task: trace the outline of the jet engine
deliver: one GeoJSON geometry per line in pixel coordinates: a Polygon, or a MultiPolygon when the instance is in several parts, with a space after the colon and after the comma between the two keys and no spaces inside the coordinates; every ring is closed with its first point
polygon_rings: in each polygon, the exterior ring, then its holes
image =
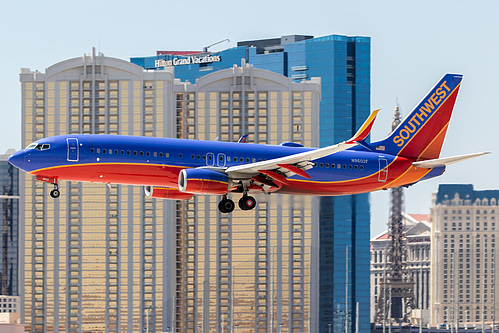
{"type": "Polygon", "coordinates": [[[205,194],[218,195],[222,195],[227,193],[229,188],[229,180],[227,174],[220,172],[211,170],[209,169],[196,168],[192,169],[184,169],[180,171],[179,178],[179,191],[187,193],[205,194]]]}
{"type": "Polygon", "coordinates": [[[194,194],[180,192],[179,190],[172,188],[156,186],[144,186],[144,191],[146,196],[149,197],[166,199],[179,200],[188,200],[192,198],[194,194]]]}

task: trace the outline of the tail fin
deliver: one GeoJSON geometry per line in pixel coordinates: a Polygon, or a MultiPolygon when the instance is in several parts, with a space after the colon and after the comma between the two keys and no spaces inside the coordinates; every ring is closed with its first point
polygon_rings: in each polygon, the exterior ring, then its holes
{"type": "Polygon", "coordinates": [[[378,151],[383,151],[390,154],[412,158],[419,160],[431,159],[435,159],[439,157],[441,149],[445,136],[455,102],[462,78],[462,75],[456,74],[446,74],[430,91],[422,100],[418,105],[399,125],[386,139],[370,144],[378,151]]]}

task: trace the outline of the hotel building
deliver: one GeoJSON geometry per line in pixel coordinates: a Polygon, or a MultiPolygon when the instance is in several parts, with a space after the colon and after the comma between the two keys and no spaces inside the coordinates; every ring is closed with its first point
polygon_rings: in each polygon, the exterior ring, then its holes
{"type": "Polygon", "coordinates": [[[496,245],[499,238],[499,229],[497,224],[499,217],[499,190],[474,190],[473,185],[457,184],[442,184],[434,195],[431,211],[432,228],[431,247],[431,301],[430,305],[431,313],[431,323],[465,326],[469,327],[483,324],[488,325],[499,320],[499,307],[495,305],[499,299],[499,290],[495,286],[497,279],[496,263],[499,258],[496,245]]]}
{"type": "MultiPolygon", "coordinates": [[[[221,215],[217,209],[218,197],[198,196],[186,202],[151,199],[145,196],[141,187],[62,182],[60,199],[49,198],[50,185],[23,174],[21,184],[25,245],[21,254],[25,261],[22,279],[26,283],[22,293],[26,330],[32,332],[70,332],[93,331],[120,332],[170,331],[181,332],[214,332],[231,329],[291,332],[308,330],[314,310],[311,306],[319,294],[317,268],[318,204],[310,198],[274,195],[269,200],[264,196],[258,197],[258,206],[253,210],[221,215]]],[[[320,80],[313,78],[299,82],[270,71],[256,68],[245,63],[212,73],[190,83],[175,79],[173,68],[149,71],[128,62],[98,54],[66,60],[47,68],[44,73],[27,69],[21,69],[23,145],[46,136],[75,133],[116,134],[173,137],[191,139],[235,141],[243,134],[253,133],[251,141],[272,144],[288,141],[314,146],[319,145],[319,122],[320,80]]]]}
{"type": "MultiPolygon", "coordinates": [[[[318,123],[318,146],[331,145],[350,138],[370,113],[370,37],[332,35],[320,37],[297,35],[290,35],[277,38],[238,42],[236,47],[213,53],[197,51],[160,51],[154,56],[132,58],[131,62],[150,70],[158,70],[175,67],[175,78],[197,84],[198,80],[206,75],[241,64],[241,59],[255,68],[268,70],[298,82],[314,77],[321,78],[321,84],[318,123]]],[[[344,329],[347,313],[349,330],[353,332],[358,318],[360,332],[370,328],[370,310],[369,261],[370,219],[369,194],[351,196],[313,198],[313,211],[304,215],[318,214],[317,223],[311,226],[317,229],[317,234],[312,233],[313,245],[311,251],[312,279],[310,321],[311,331],[326,331],[330,327],[335,330],[344,329]],[[357,314],[357,302],[360,309],[357,314]]],[[[289,141],[303,142],[299,133],[289,134],[289,141]]],[[[262,142],[259,135],[250,135],[249,139],[262,142]]],[[[274,135],[275,143],[279,143],[286,137],[278,138],[274,135]]],[[[251,127],[247,133],[252,134],[251,127]]]]}
{"type": "MultiPolygon", "coordinates": [[[[423,325],[427,325],[429,322],[430,280],[430,245],[431,229],[430,216],[427,214],[409,214],[403,213],[404,224],[405,228],[405,238],[404,243],[406,247],[407,259],[406,264],[407,274],[414,283],[414,307],[410,320],[418,324],[422,315],[423,320],[423,325]]],[[[381,282],[387,277],[386,269],[390,267],[386,260],[386,252],[390,244],[391,239],[388,230],[371,239],[371,321],[374,322],[379,295],[381,291],[381,282]]]]}

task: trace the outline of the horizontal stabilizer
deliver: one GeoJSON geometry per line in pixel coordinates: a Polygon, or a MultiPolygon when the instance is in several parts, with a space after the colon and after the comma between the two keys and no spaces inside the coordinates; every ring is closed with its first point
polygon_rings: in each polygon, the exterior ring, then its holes
{"type": "Polygon", "coordinates": [[[462,155],[451,157],[435,159],[428,160],[415,162],[411,163],[416,167],[429,169],[438,167],[442,167],[459,162],[476,157],[484,155],[489,154],[489,152],[481,152],[479,153],[475,153],[462,155]]]}

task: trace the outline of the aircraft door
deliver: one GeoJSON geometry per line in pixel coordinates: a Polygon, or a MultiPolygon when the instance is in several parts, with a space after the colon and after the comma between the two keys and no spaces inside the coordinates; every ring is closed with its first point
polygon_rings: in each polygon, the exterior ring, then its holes
{"type": "Polygon", "coordinates": [[[79,159],[79,150],[78,139],[76,138],[67,138],[67,160],[70,161],[78,161],[79,159]]]}
{"type": "Polygon", "coordinates": [[[217,166],[220,167],[225,167],[226,163],[226,155],[221,153],[220,152],[217,156],[217,166]]]}
{"type": "Polygon", "coordinates": [[[380,159],[379,157],[379,168],[378,181],[381,182],[386,182],[388,177],[388,163],[387,159],[381,157],[380,159]]]}

